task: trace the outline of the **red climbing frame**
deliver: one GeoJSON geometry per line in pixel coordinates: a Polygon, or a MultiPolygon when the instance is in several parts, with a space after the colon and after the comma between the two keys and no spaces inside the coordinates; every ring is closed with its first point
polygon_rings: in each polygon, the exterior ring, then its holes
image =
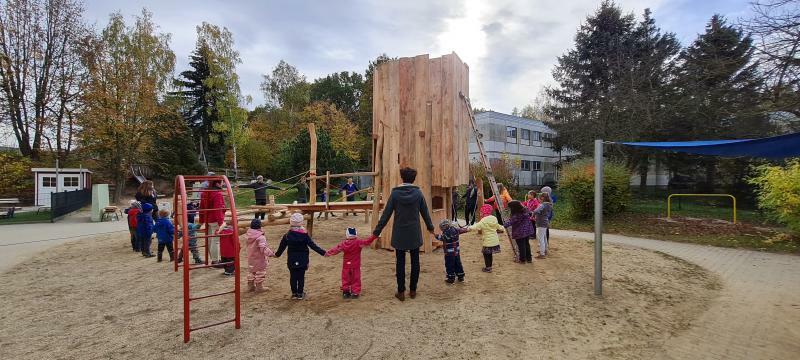
{"type": "MultiPolygon", "coordinates": [[[[192,331],[203,329],[214,326],[234,322],[236,330],[241,327],[240,290],[240,254],[239,233],[236,207],[233,192],[227,176],[188,176],[178,175],[175,180],[175,192],[173,206],[175,210],[175,218],[176,228],[180,229],[182,235],[180,239],[176,230],[174,237],[174,250],[182,249],[182,263],[179,264],[176,255],[173,269],[177,272],[179,267],[183,266],[184,343],[188,342],[192,331]],[[214,235],[209,233],[208,224],[202,224],[205,229],[205,235],[196,237],[196,239],[205,239],[205,244],[196,246],[205,248],[205,264],[191,266],[190,259],[187,202],[187,194],[200,193],[214,190],[195,189],[190,185],[196,182],[220,180],[224,183],[223,194],[228,196],[228,207],[223,208],[231,213],[230,225],[233,227],[236,249],[234,264],[235,270],[233,291],[193,297],[190,296],[190,272],[194,270],[210,268],[208,253],[208,238],[214,235]],[[223,295],[234,294],[235,318],[192,328],[190,324],[190,302],[223,295]],[[186,189],[189,182],[189,190],[186,189]]],[[[198,216],[198,212],[223,209],[200,209],[192,212],[198,216]]],[[[224,265],[228,263],[223,263],[215,265],[224,265]]]]}

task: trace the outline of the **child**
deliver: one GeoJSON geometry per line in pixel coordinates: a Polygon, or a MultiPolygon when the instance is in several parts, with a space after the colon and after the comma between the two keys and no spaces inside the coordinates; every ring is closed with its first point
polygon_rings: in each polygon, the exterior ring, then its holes
{"type": "Polygon", "coordinates": [[[223,222],[218,231],[219,239],[220,259],[219,264],[223,266],[224,270],[223,275],[227,276],[231,276],[235,275],[235,258],[237,251],[238,240],[234,235],[234,228],[223,222]]]}
{"type": "Polygon", "coordinates": [[[459,228],[456,223],[448,220],[442,220],[439,226],[443,234],[435,236],[438,240],[442,240],[446,273],[446,284],[453,284],[457,277],[459,282],[464,282],[465,275],[460,256],[460,243],[459,238],[461,234],[469,231],[469,228],[459,228]]]}
{"type": "Polygon", "coordinates": [[[304,219],[303,215],[299,213],[295,213],[290,216],[290,230],[283,237],[275,256],[279,258],[288,246],[287,266],[290,272],[290,285],[292,292],[292,299],[301,300],[305,298],[304,287],[304,279],[309,263],[309,247],[323,257],[326,252],[316,244],[307,233],[306,229],[303,227],[304,219]]]}
{"type": "Polygon", "coordinates": [[[342,283],[341,287],[343,298],[347,298],[358,299],[361,292],[361,276],[360,269],[362,248],[369,246],[378,237],[371,236],[366,239],[357,239],[357,232],[355,228],[347,228],[346,233],[346,239],[327,251],[324,256],[328,257],[344,251],[342,270],[342,283]]]}
{"type": "Polygon", "coordinates": [[[538,208],[534,211],[536,222],[536,230],[539,243],[539,255],[535,258],[539,259],[543,259],[547,256],[548,242],[548,231],[552,209],[552,205],[550,197],[548,193],[544,192],[540,194],[540,199],[541,203],[538,208]]]}
{"type": "Polygon", "coordinates": [[[170,212],[165,209],[161,209],[158,214],[158,218],[155,223],[154,229],[158,242],[157,262],[162,262],[162,257],[165,246],[166,247],[169,255],[170,261],[174,260],[173,250],[174,232],[174,226],[169,218],[170,212]]]}
{"type": "Polygon", "coordinates": [[[493,254],[500,253],[500,243],[498,233],[504,233],[504,229],[498,222],[496,217],[492,215],[492,205],[484,204],[480,209],[481,218],[479,222],[469,227],[469,230],[477,230],[481,236],[483,249],[482,250],[485,266],[481,271],[491,273],[492,269],[493,254]]]}
{"type": "Polygon", "coordinates": [[[514,262],[521,263],[532,263],[532,255],[529,241],[530,236],[534,234],[534,228],[531,222],[531,212],[518,201],[515,200],[508,203],[511,214],[510,219],[504,222],[504,227],[512,227],[512,238],[516,241],[518,252],[518,257],[514,262]]]}
{"type": "MultiPolygon", "coordinates": [[[[323,188],[319,190],[321,191],[319,196],[321,200],[319,201],[322,203],[326,203],[327,201],[327,196],[324,188],[323,188]]],[[[325,213],[326,212],[322,212],[318,213],[317,219],[321,218],[325,213]]],[[[327,214],[328,215],[332,217],[336,217],[336,215],[332,212],[328,211],[327,214]]]]}
{"type": "MultiPolygon", "coordinates": [[[[550,197],[551,203],[551,204],[555,204],[557,200],[557,196],[553,193],[552,188],[548,186],[544,186],[540,191],[541,193],[545,193],[550,197]]],[[[551,210],[550,214],[548,218],[548,224],[553,221],[552,220],[555,212],[553,207],[551,205],[551,210]]],[[[549,231],[549,224],[546,232],[548,240],[547,244],[549,249],[549,238],[550,240],[549,231]]]]}
{"type": "Polygon", "coordinates": [[[138,252],[140,251],[138,242],[136,237],[137,229],[137,216],[141,211],[141,203],[133,199],[130,203],[130,207],[124,211],[127,215],[128,226],[129,228],[131,245],[134,252],[138,252]]]}
{"type": "Polygon", "coordinates": [[[263,292],[263,284],[269,263],[269,257],[275,257],[274,253],[268,246],[265,235],[261,229],[262,225],[260,219],[252,219],[250,227],[246,233],[246,242],[249,270],[247,275],[248,291],[263,292]]]}
{"type": "MultiPolygon", "coordinates": [[[[195,264],[204,264],[204,261],[201,260],[197,247],[197,232],[201,227],[201,225],[194,223],[194,218],[190,219],[187,225],[189,237],[188,243],[190,251],[193,257],[195,264]]],[[[183,260],[182,243],[179,243],[181,247],[180,251],[178,253],[178,258],[177,260],[180,264],[183,260]]],[[[180,230],[179,235],[180,237],[180,230]]]]}
{"type": "MultiPolygon", "coordinates": [[[[207,230],[207,234],[212,235],[217,233],[220,226],[225,223],[224,222],[226,204],[222,192],[220,180],[211,180],[206,191],[202,192],[199,206],[202,211],[199,214],[200,224],[205,224],[207,230]]],[[[211,236],[207,239],[208,253],[212,264],[216,264],[220,262],[220,238],[211,236]]]]}
{"type": "Polygon", "coordinates": [[[199,206],[199,204],[195,201],[190,201],[187,205],[187,215],[188,223],[191,224],[195,222],[195,218],[198,212],[199,206]]]}
{"type": "Polygon", "coordinates": [[[138,247],[144,257],[153,257],[150,249],[153,231],[154,223],[152,216],[153,205],[149,203],[142,203],[142,211],[137,216],[137,241],[139,245],[138,247]]]}

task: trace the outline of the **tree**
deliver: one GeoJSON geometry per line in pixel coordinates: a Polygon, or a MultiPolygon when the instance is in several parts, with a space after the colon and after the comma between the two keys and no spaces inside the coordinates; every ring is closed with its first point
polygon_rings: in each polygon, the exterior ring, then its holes
{"type": "MultiPolygon", "coordinates": [[[[553,143],[556,148],[568,147],[583,153],[591,153],[594,139],[631,140],[644,140],[653,134],[650,130],[654,124],[663,123],[669,115],[657,109],[664,109],[663,94],[669,89],[663,85],[669,82],[669,64],[679,52],[679,44],[671,33],[663,34],[655,26],[649,10],[645,11],[642,22],[637,23],[633,14],[624,15],[614,3],[606,1],[580,28],[575,38],[575,48],[560,56],[553,75],[559,86],[547,88],[546,94],[549,99],[544,111],[553,121],[553,126],[559,133],[553,143]]],[[[621,158],[625,153],[617,152],[610,155],[621,158]]]]}
{"type": "Polygon", "coordinates": [[[80,140],[84,147],[99,163],[116,185],[114,199],[119,200],[125,183],[127,170],[130,165],[143,162],[148,148],[152,146],[153,135],[163,130],[158,119],[171,111],[158,101],[164,94],[170,82],[175,60],[175,56],[169,47],[169,35],[156,32],[158,27],[152,22],[152,14],[144,9],[133,26],[127,26],[121,14],[111,14],[109,23],[100,35],[90,41],[83,57],[89,76],[84,96],[86,110],[79,119],[81,127],[80,140]]]}
{"type": "Polygon", "coordinates": [[[305,76],[299,73],[297,69],[283,60],[281,60],[276,66],[271,73],[263,75],[263,80],[261,87],[268,105],[275,108],[279,107],[286,111],[293,112],[302,110],[310,101],[310,86],[307,82],[305,76]]]}
{"type": "Polygon", "coordinates": [[[226,115],[228,108],[237,107],[241,96],[237,75],[235,71],[236,65],[242,62],[234,46],[233,34],[226,28],[203,22],[197,29],[197,41],[195,50],[190,57],[192,70],[183,71],[175,82],[183,90],[172,93],[184,99],[183,116],[198,137],[199,151],[203,160],[217,166],[224,165],[226,149],[224,130],[231,128],[228,123],[220,125],[226,115]]]}
{"type": "Polygon", "coordinates": [[[172,178],[179,174],[204,174],[204,169],[198,160],[192,136],[192,131],[178,112],[168,112],[158,117],[159,129],[153,135],[153,146],[146,148],[150,166],[165,178],[172,178]]]}
{"type": "Polygon", "coordinates": [[[347,118],[356,123],[359,115],[359,103],[364,87],[364,80],[362,75],[354,72],[343,71],[338,73],[331,74],[323,78],[317,79],[311,84],[310,91],[310,99],[312,102],[319,101],[325,101],[334,105],[347,116],[347,118]]]}
{"type": "MultiPolygon", "coordinates": [[[[290,141],[285,143],[280,150],[279,170],[280,177],[290,177],[308,170],[310,154],[310,137],[307,129],[300,133],[290,141]]],[[[332,141],[333,138],[326,129],[317,129],[317,173],[323,173],[327,171],[335,172],[342,171],[352,171],[355,165],[351,158],[335,147],[332,141]]]]}
{"type": "Polygon", "coordinates": [[[0,101],[3,105],[0,114],[1,123],[9,122],[22,154],[35,160],[39,158],[42,149],[45,145],[64,159],[73,147],[74,121],[85,71],[80,60],[78,46],[88,34],[88,30],[82,19],[83,7],[79,0],[7,0],[0,10],[0,101]]]}
{"type": "Polygon", "coordinates": [[[746,29],[756,40],[756,54],[761,66],[761,70],[769,88],[768,107],[775,111],[787,111],[792,113],[796,116],[800,116],[800,6],[797,1],[781,0],[757,1],[752,4],[754,17],[744,22],[746,29]]]}
{"type": "MultiPolygon", "coordinates": [[[[706,27],[706,31],[681,53],[677,76],[674,82],[676,91],[676,116],[666,134],[676,140],[733,139],[762,137],[769,134],[772,128],[761,106],[763,97],[760,92],[763,86],[763,82],[757,71],[758,63],[753,61],[754,50],[751,38],[735,27],[727,24],[724,18],[715,14],[706,27]]],[[[710,189],[715,184],[717,158],[705,158],[703,162],[705,166],[706,187],[710,189]]]]}

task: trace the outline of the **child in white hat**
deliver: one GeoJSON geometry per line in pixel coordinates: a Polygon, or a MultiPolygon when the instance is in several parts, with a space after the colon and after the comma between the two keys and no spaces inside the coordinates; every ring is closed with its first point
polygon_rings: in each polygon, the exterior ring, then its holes
{"type": "Polygon", "coordinates": [[[284,251],[288,249],[287,262],[287,266],[290,272],[290,285],[292,292],[292,299],[301,300],[305,298],[304,285],[304,277],[309,265],[309,247],[320,255],[324,256],[326,252],[315,243],[308,234],[304,226],[304,216],[299,213],[295,213],[290,216],[290,230],[283,237],[276,253],[274,257],[280,257],[284,251]]]}

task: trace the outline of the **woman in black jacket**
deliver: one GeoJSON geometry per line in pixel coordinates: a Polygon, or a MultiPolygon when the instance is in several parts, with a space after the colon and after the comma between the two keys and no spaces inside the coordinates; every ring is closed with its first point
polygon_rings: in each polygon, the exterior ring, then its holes
{"type": "Polygon", "coordinates": [[[421,215],[429,232],[433,234],[435,229],[424,197],[420,189],[413,185],[417,172],[411,168],[405,167],[399,171],[404,183],[393,189],[376,227],[373,232],[374,236],[378,237],[390,218],[394,213],[391,244],[395,250],[396,258],[396,267],[397,291],[395,295],[400,301],[405,301],[405,253],[409,252],[411,260],[411,269],[409,295],[412,299],[416,297],[416,292],[420,269],[419,260],[419,249],[423,243],[422,232],[420,226],[420,215],[421,215]]]}

